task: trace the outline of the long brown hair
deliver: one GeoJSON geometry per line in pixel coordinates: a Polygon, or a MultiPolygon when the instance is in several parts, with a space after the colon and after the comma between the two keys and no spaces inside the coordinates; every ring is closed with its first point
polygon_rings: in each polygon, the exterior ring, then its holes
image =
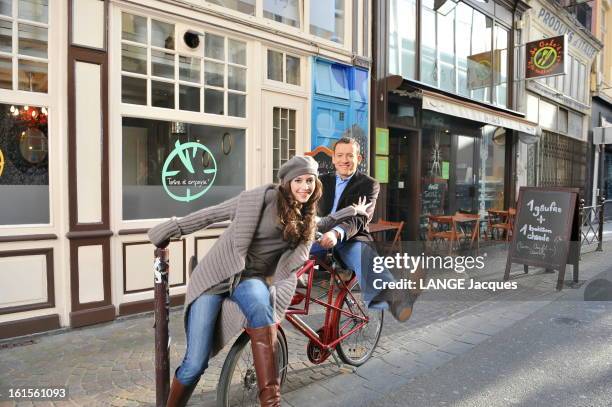
{"type": "Polygon", "coordinates": [[[316,176],[315,179],[315,190],[307,202],[303,204],[295,199],[291,191],[290,181],[280,184],[278,188],[279,190],[277,206],[279,220],[283,228],[282,234],[285,241],[289,242],[290,247],[294,248],[303,243],[307,243],[314,240],[316,229],[316,224],[317,204],[322,195],[322,184],[316,176]]]}

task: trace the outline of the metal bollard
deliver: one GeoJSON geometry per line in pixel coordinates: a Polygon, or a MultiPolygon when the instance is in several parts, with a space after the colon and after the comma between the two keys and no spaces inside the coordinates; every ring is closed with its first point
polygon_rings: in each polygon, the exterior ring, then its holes
{"type": "Polygon", "coordinates": [[[586,218],[584,212],[585,205],[585,201],[582,197],[579,200],[579,232],[578,255],[578,259],[581,260],[582,258],[582,248],[585,243],[586,239],[583,232],[583,227],[585,223],[586,218]]]}
{"type": "Polygon", "coordinates": [[[605,197],[602,195],[600,195],[598,200],[600,205],[599,220],[598,241],[598,245],[596,251],[603,251],[603,238],[604,220],[605,214],[604,210],[605,204],[605,197]]]}
{"type": "Polygon", "coordinates": [[[154,269],[154,289],[155,337],[155,369],[156,391],[156,407],[165,407],[166,405],[169,392],[169,330],[168,326],[169,320],[169,288],[168,283],[169,261],[169,249],[156,248],[155,252],[154,269]]]}

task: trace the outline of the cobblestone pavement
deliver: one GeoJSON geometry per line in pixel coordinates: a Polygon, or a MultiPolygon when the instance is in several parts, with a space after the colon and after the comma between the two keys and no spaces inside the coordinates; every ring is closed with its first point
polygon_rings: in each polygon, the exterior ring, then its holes
{"type": "MultiPolygon", "coordinates": [[[[323,396],[328,395],[335,388],[353,380],[356,386],[376,386],[376,369],[394,367],[395,371],[419,368],[435,368],[436,364],[462,352],[487,337],[487,326],[505,326],[523,317],[530,306],[525,300],[549,302],[564,295],[553,290],[556,274],[536,270],[526,275],[522,274],[522,266],[514,265],[512,280],[518,282],[520,289],[500,292],[482,291],[424,293],[416,304],[413,316],[408,322],[401,324],[386,315],[381,339],[372,359],[354,374],[346,374],[329,360],[316,366],[309,362],[306,355],[306,338],[285,322],[290,355],[287,379],[283,391],[287,405],[306,405],[313,401],[303,400],[304,394],[317,395],[317,389],[324,389],[323,396]],[[482,329],[480,320],[472,318],[472,310],[491,308],[490,304],[503,305],[506,301],[514,307],[498,319],[489,318],[482,329]],[[444,345],[447,351],[437,352],[419,361],[419,355],[427,355],[444,345]]],[[[123,318],[103,325],[29,337],[3,343],[0,349],[0,387],[68,386],[71,399],[61,402],[22,402],[17,405],[72,406],[136,406],[153,405],[155,400],[153,318],[151,314],[123,318]]],[[[230,346],[212,360],[192,398],[190,405],[214,405],[216,388],[222,365],[230,346]]],[[[604,253],[585,254],[581,263],[581,281],[576,285],[571,284],[571,266],[566,275],[566,289],[575,288],[608,266],[609,261],[604,253]]],[[[182,323],[182,310],[172,310],[170,325],[172,339],[171,354],[171,370],[177,366],[186,349],[182,323]]],[[[500,281],[505,265],[506,254],[504,246],[487,250],[487,270],[472,276],[476,279],[500,281]]],[[[16,403],[0,401],[0,406],[10,406],[16,403]]],[[[612,249],[612,243],[605,243],[604,251],[612,249]]]]}

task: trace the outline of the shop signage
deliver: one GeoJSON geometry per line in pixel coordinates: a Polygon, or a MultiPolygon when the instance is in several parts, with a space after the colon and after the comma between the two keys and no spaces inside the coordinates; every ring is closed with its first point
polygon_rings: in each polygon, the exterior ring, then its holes
{"type": "Polygon", "coordinates": [[[375,178],[380,184],[385,184],[389,182],[389,157],[385,156],[375,156],[375,178]]]}
{"type": "Polygon", "coordinates": [[[501,62],[501,54],[502,50],[497,49],[492,52],[488,51],[468,56],[467,83],[469,89],[473,90],[483,88],[491,87],[491,74],[494,69],[494,85],[499,85],[501,76],[500,70],[501,62]]]}
{"type": "Polygon", "coordinates": [[[335,167],[332,161],[333,151],[327,147],[323,146],[319,146],[311,151],[306,153],[306,155],[312,156],[319,165],[318,170],[319,175],[335,173],[335,167]]]}
{"type": "Polygon", "coordinates": [[[421,198],[421,214],[439,214],[444,213],[444,202],[447,189],[447,182],[443,179],[435,178],[423,179],[421,198]]]}
{"type": "Polygon", "coordinates": [[[612,144],[612,127],[608,126],[604,127],[593,127],[593,144],[612,144]]]}
{"type": "Polygon", "coordinates": [[[181,143],[177,139],[174,149],[166,159],[162,171],[162,183],[165,191],[169,197],[177,201],[184,202],[194,201],[204,195],[210,188],[213,184],[216,177],[217,169],[217,164],[213,155],[207,147],[199,143],[193,142],[181,143]]]}
{"type": "Polygon", "coordinates": [[[598,50],[584,39],[572,28],[558,16],[553,13],[542,6],[541,5],[537,15],[538,21],[553,32],[560,36],[567,35],[567,45],[572,47],[574,49],[578,50],[590,59],[594,58],[598,50]]]}
{"type": "Polygon", "coordinates": [[[380,128],[376,127],[376,155],[389,155],[389,130],[386,128],[380,128]]]}
{"type": "Polygon", "coordinates": [[[526,79],[547,77],[565,74],[567,71],[567,64],[568,60],[566,56],[566,36],[559,36],[530,42],[526,44],[526,79]]]}
{"type": "Polygon", "coordinates": [[[519,194],[516,219],[513,228],[513,239],[508,255],[504,281],[509,279],[510,268],[512,263],[524,264],[524,273],[528,273],[528,265],[559,271],[557,289],[560,290],[563,286],[566,264],[573,264],[574,282],[578,280],[579,243],[580,239],[578,205],[578,190],[570,188],[553,188],[521,187],[519,194]]]}

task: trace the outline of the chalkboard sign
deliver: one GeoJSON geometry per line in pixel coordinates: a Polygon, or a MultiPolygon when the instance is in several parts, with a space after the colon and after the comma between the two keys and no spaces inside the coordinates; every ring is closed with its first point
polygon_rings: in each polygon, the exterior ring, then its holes
{"type": "Polygon", "coordinates": [[[504,279],[508,281],[511,264],[516,263],[524,264],[524,270],[527,274],[529,265],[559,271],[557,286],[558,291],[563,287],[566,264],[573,264],[574,282],[578,282],[578,268],[579,244],[570,244],[580,240],[578,209],[578,190],[569,188],[552,188],[520,187],[517,212],[513,229],[513,237],[508,257],[504,279]]]}
{"type": "Polygon", "coordinates": [[[318,162],[319,166],[318,173],[319,171],[319,176],[322,175],[335,172],[335,168],[332,161],[333,152],[334,151],[324,146],[318,146],[317,148],[310,152],[305,153],[306,155],[311,156],[318,162]]]}
{"type": "Polygon", "coordinates": [[[443,179],[430,179],[423,182],[421,196],[421,202],[422,206],[421,211],[422,214],[444,214],[444,208],[445,196],[447,192],[447,182],[443,179]]]}

